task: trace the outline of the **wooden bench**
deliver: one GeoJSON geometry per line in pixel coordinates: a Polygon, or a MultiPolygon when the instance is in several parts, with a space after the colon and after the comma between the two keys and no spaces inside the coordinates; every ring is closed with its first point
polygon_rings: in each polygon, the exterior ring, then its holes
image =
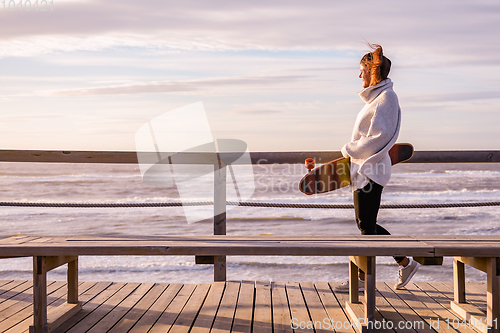
{"type": "MultiPolygon", "coordinates": [[[[487,300],[488,312],[483,321],[490,319],[492,323],[499,316],[499,285],[498,262],[500,255],[500,236],[363,236],[359,235],[285,236],[167,236],[135,239],[127,238],[81,237],[45,237],[17,236],[0,240],[0,258],[28,256],[33,257],[34,313],[34,325],[30,328],[30,332],[49,332],[81,308],[78,298],[78,256],[87,255],[186,255],[210,257],[216,262],[217,258],[234,255],[340,256],[350,256],[350,276],[351,294],[347,305],[351,313],[351,319],[360,321],[359,331],[372,331],[370,324],[374,322],[375,305],[375,277],[377,256],[412,256],[424,263],[438,263],[443,256],[455,257],[455,299],[452,303],[454,310],[465,318],[481,315],[480,311],[465,302],[465,276],[463,266],[465,264],[487,271],[488,287],[487,300]],[[46,273],[50,270],[68,263],[68,302],[51,313],[47,313],[46,273]],[[357,290],[357,267],[361,267],[366,272],[364,304],[360,302],[357,290]]],[[[498,328],[492,327],[486,332],[499,332],[498,328]]]]}
{"type": "Polygon", "coordinates": [[[500,332],[500,292],[500,252],[498,246],[498,240],[499,236],[484,236],[428,236],[426,243],[435,247],[435,256],[454,256],[454,262],[453,266],[454,272],[454,299],[451,303],[451,308],[469,323],[472,322],[480,322],[486,325],[480,331],[487,332],[500,332]],[[465,286],[465,272],[464,265],[469,265],[486,273],[487,275],[487,312],[486,318],[478,308],[470,304],[466,303],[465,286]]]}
{"type": "MultiPolygon", "coordinates": [[[[412,236],[412,238],[432,248],[433,256],[413,256],[416,260],[425,265],[440,265],[444,256],[454,257],[453,269],[454,273],[454,300],[450,302],[451,309],[465,320],[465,324],[477,323],[475,329],[482,332],[500,332],[500,278],[500,236],[439,236],[428,235],[424,236],[412,236]],[[487,312],[486,317],[479,308],[466,302],[465,287],[465,264],[487,273],[487,312]]],[[[381,255],[377,248],[372,256],[350,256],[349,277],[349,301],[346,306],[349,315],[360,331],[372,331],[369,322],[374,322],[375,308],[375,289],[376,257],[381,255]],[[359,267],[365,271],[365,294],[364,307],[360,307],[357,272],[359,267]]],[[[399,254],[395,250],[394,255],[405,255],[410,256],[409,252],[405,254],[402,248],[399,254]]],[[[376,236],[380,237],[393,237],[391,236],[376,236]]]]}

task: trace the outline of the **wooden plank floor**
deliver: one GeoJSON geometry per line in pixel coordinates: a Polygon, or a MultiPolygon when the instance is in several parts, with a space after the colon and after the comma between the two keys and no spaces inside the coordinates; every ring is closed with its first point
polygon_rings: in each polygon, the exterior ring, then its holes
{"type": "MultiPolygon", "coordinates": [[[[126,283],[106,282],[83,282],[79,284],[80,299],[84,304],[82,310],[59,327],[55,332],[230,332],[254,332],[258,333],[273,332],[294,332],[293,327],[301,326],[305,329],[296,329],[295,332],[356,332],[350,327],[344,308],[347,295],[331,292],[338,283],[318,282],[272,282],[252,281],[232,282],[195,285],[187,284],[126,283]],[[313,322],[317,323],[315,329],[310,327],[313,322]]],[[[378,282],[377,287],[377,311],[376,318],[383,326],[381,332],[476,332],[462,323],[451,311],[449,303],[453,296],[453,284],[449,282],[420,282],[410,283],[405,290],[395,292],[388,283],[378,282]]],[[[32,320],[32,281],[0,281],[0,332],[27,332],[32,320]]],[[[467,283],[467,300],[486,313],[486,284],[482,282],[467,283]]],[[[48,283],[48,307],[55,307],[65,302],[66,283],[53,281],[48,283]]]]}

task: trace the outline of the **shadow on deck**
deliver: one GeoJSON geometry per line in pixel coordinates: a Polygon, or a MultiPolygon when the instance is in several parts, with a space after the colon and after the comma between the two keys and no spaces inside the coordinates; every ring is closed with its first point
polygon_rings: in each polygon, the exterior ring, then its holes
{"type": "MultiPolygon", "coordinates": [[[[256,281],[230,282],[194,285],[188,284],[126,283],[108,282],[80,282],[79,287],[79,298],[83,303],[83,309],[60,326],[53,332],[267,332],[293,332],[292,326],[299,332],[347,332],[354,332],[345,313],[345,304],[348,299],[348,294],[333,293],[333,288],[339,283],[317,282],[267,282],[256,281]]],[[[420,282],[410,283],[406,290],[394,291],[387,283],[379,282],[377,286],[376,299],[377,306],[376,317],[382,332],[473,332],[469,323],[465,323],[450,310],[450,302],[453,298],[453,282],[420,282]]],[[[0,281],[0,332],[28,332],[29,325],[33,324],[33,290],[31,281],[0,281]]],[[[468,302],[486,312],[486,282],[471,282],[466,285],[468,302]]],[[[48,282],[48,299],[49,309],[65,303],[67,288],[65,282],[48,282]]]]}

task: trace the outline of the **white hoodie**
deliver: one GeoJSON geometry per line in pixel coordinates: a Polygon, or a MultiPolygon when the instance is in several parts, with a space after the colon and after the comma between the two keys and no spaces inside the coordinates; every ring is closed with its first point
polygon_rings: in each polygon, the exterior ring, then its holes
{"type": "Polygon", "coordinates": [[[351,157],[351,166],[350,171],[353,190],[360,189],[367,185],[370,179],[383,187],[388,184],[391,174],[391,161],[388,152],[396,141],[399,133],[401,120],[401,111],[396,93],[392,89],[393,85],[392,81],[388,78],[373,86],[367,87],[360,91],[359,96],[367,103],[358,114],[352,134],[352,141],[346,144],[341,150],[344,157],[351,157]]]}

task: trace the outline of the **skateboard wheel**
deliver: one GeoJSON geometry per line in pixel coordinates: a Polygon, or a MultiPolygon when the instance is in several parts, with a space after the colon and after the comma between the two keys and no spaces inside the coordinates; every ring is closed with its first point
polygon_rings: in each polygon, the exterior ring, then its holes
{"type": "Polygon", "coordinates": [[[315,160],[312,158],[307,158],[305,161],[305,167],[309,170],[310,170],[314,169],[315,165],[315,160]]]}

